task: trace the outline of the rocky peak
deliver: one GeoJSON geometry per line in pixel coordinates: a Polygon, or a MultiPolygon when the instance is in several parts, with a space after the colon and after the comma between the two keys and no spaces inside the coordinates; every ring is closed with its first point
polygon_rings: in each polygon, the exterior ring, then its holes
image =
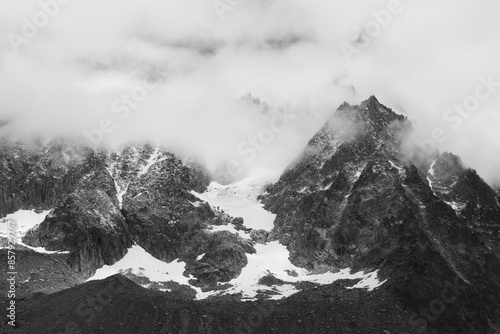
{"type": "Polygon", "coordinates": [[[466,168],[463,163],[460,157],[448,152],[443,153],[438,155],[438,157],[434,161],[429,168],[429,172],[430,176],[434,181],[438,182],[441,187],[448,187],[458,180],[461,174],[465,172],[466,168]]]}
{"type": "Polygon", "coordinates": [[[448,152],[444,152],[439,155],[435,162],[434,168],[434,172],[438,175],[443,175],[443,177],[447,177],[451,175],[458,175],[465,170],[465,166],[462,161],[460,157],[452,153],[448,152]]]}
{"type": "Polygon", "coordinates": [[[368,156],[377,152],[383,152],[387,156],[397,155],[401,142],[402,133],[409,129],[410,123],[405,116],[397,114],[391,109],[384,106],[373,96],[358,105],[351,105],[345,102],[337,109],[321,129],[310,140],[303,154],[286,169],[290,170],[296,166],[309,167],[320,170],[334,155],[342,153],[344,157],[350,156],[354,157],[368,156]]]}
{"type": "Polygon", "coordinates": [[[471,169],[467,169],[459,178],[453,188],[453,189],[459,196],[462,200],[469,201],[476,201],[485,205],[494,207],[498,204],[496,200],[496,194],[494,190],[479,176],[475,170],[471,169]]]}
{"type": "Polygon", "coordinates": [[[345,102],[339,107],[333,116],[333,120],[334,122],[340,119],[350,120],[357,123],[362,122],[365,126],[365,130],[371,130],[375,132],[379,132],[385,129],[394,122],[400,122],[406,120],[405,116],[397,114],[391,109],[381,104],[375,96],[371,96],[366,100],[365,100],[358,105],[351,105],[345,102]]]}
{"type": "MultiPolygon", "coordinates": [[[[374,96],[356,106],[343,103],[329,121],[310,141],[305,153],[285,171],[278,182],[270,187],[263,197],[264,206],[277,215],[272,235],[286,245],[291,255],[291,261],[299,266],[314,268],[331,265],[336,268],[378,268],[389,277],[398,277],[402,280],[392,278],[387,287],[408,301],[410,308],[417,310],[424,306],[421,299],[433,300],[439,291],[429,292],[436,289],[436,283],[456,280],[467,281],[478,289],[472,299],[480,294],[500,296],[500,287],[488,270],[476,263],[479,257],[490,267],[500,267],[498,240],[499,236],[500,206],[495,198],[496,194],[474,170],[465,168],[460,158],[450,153],[443,153],[435,159],[430,168],[419,168],[407,161],[400,148],[401,140],[408,122],[405,117],[380,104],[374,96]],[[468,249],[467,253],[460,253],[465,244],[468,249]],[[429,267],[428,263],[433,263],[436,267],[429,267]],[[407,296],[419,296],[413,299],[407,296]]],[[[478,309],[491,309],[489,302],[475,302],[464,307],[464,313],[472,314],[478,309]]],[[[467,326],[466,320],[459,326],[467,326]]]]}

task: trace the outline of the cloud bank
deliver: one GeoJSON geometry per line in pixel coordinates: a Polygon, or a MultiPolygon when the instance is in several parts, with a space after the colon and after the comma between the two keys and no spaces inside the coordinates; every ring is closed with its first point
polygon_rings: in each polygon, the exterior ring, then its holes
{"type": "MultiPolygon", "coordinates": [[[[174,147],[184,152],[202,152],[210,162],[235,161],[246,169],[261,167],[281,167],[292,160],[322,123],[342,102],[357,103],[375,94],[381,102],[410,118],[416,129],[414,140],[459,154],[467,165],[477,169],[489,182],[500,179],[500,115],[497,110],[500,105],[500,45],[498,41],[500,3],[486,0],[473,2],[461,0],[380,1],[230,0],[211,1],[199,0],[98,0],[46,0],[23,2],[8,0],[0,2],[0,119],[10,121],[0,131],[11,136],[73,136],[105,145],[114,145],[133,140],[148,140],[174,147]],[[482,79],[492,81],[490,95],[475,106],[471,99],[482,79]],[[455,105],[467,107],[462,113],[455,105]]],[[[487,87],[481,90],[482,96],[488,92],[487,87]]]]}

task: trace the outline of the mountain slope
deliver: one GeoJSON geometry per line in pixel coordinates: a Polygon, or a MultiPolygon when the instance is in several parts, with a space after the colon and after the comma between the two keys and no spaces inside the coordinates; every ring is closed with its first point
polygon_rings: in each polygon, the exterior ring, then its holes
{"type": "Polygon", "coordinates": [[[313,334],[338,333],[364,334],[373,333],[404,333],[411,330],[411,324],[401,321],[409,316],[395,299],[378,292],[369,292],[360,289],[350,290],[345,289],[346,282],[340,281],[335,284],[318,288],[307,289],[283,301],[265,301],[245,302],[228,300],[216,301],[185,301],[160,292],[143,288],[118,274],[107,279],[90,282],[50,295],[20,300],[19,327],[14,329],[3,323],[2,333],[40,334],[45,333],[105,333],[109,334],[138,333],[179,333],[183,334],[220,333],[309,333],[313,334]]]}
{"type": "MultiPolygon", "coordinates": [[[[68,273],[68,283],[55,288],[44,278],[23,283],[27,292],[51,292],[68,289],[48,296],[22,294],[21,332],[64,332],[74,325],[89,333],[183,332],[190,333],[228,332],[291,333],[494,333],[499,327],[500,274],[499,243],[500,205],[496,191],[451,153],[413,154],[402,148],[412,123],[371,97],[356,107],[344,102],[275,183],[269,186],[270,177],[254,176],[225,186],[214,182],[202,164],[184,160],[162,149],[138,143],[115,152],[93,150],[58,142],[25,144],[8,142],[2,147],[0,183],[9,187],[0,198],[6,214],[21,209],[51,210],[44,221],[27,232],[18,248],[30,263],[42,258],[39,252],[60,251],[43,257],[43,264],[68,273]],[[251,299],[274,310],[243,321],[242,317],[256,306],[242,301],[251,299]],[[71,288],[89,277],[91,282],[71,288]],[[114,285],[126,287],[117,293],[114,285]]],[[[34,273],[35,280],[46,269],[34,273]]]]}
{"type": "Polygon", "coordinates": [[[394,293],[425,321],[426,326],[470,333],[484,333],[489,327],[500,296],[498,233],[500,227],[499,206],[492,189],[473,171],[462,166],[458,158],[447,154],[427,158],[427,164],[412,160],[400,149],[404,135],[410,128],[409,122],[371,97],[358,106],[342,105],[323,128],[310,141],[303,155],[288,167],[279,180],[262,198],[268,209],[277,215],[272,237],[288,246],[293,263],[311,268],[325,266],[382,269],[381,276],[389,281],[382,287],[394,293]],[[448,311],[439,317],[429,316],[422,310],[438,297],[450,281],[465,287],[460,301],[448,307],[448,311]]]}

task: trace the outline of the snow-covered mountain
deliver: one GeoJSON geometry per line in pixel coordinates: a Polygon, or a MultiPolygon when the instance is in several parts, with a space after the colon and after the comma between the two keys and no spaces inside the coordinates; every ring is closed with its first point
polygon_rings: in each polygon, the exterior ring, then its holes
{"type": "MultiPolygon", "coordinates": [[[[118,151],[97,151],[65,140],[25,143],[2,140],[0,146],[0,245],[5,248],[6,221],[16,221],[19,233],[17,250],[28,263],[40,263],[32,268],[19,266],[20,295],[30,300],[32,292],[54,293],[34,302],[31,311],[57,301],[82,312],[69,298],[84,299],[85,291],[103,291],[116,296],[107,284],[111,282],[127,287],[127,293],[117,298],[142,300],[147,297],[156,317],[144,332],[209,332],[205,320],[210,317],[214,332],[236,332],[243,324],[233,319],[244,301],[264,301],[278,311],[265,315],[259,326],[249,326],[258,333],[292,332],[393,333],[404,331],[412,333],[493,333],[500,320],[496,312],[500,298],[500,195],[451,153],[411,155],[400,147],[411,128],[409,120],[379,103],[374,96],[357,106],[342,104],[324,126],[310,141],[303,153],[285,171],[257,170],[243,180],[223,185],[215,182],[210,172],[201,164],[182,159],[160,147],[143,144],[130,145],[118,151]],[[201,317],[192,321],[196,327],[173,321],[172,314],[183,310],[201,317]],[[183,301],[176,310],[164,315],[158,314],[159,299],[183,301]],[[342,309],[333,316],[316,307],[342,309]],[[304,325],[299,319],[316,319],[314,324],[304,325]],[[345,314],[353,319],[344,322],[345,314]]],[[[46,326],[46,332],[60,332],[72,315],[58,314],[58,321],[49,324],[44,315],[29,315],[46,326]]],[[[132,333],[136,325],[133,317],[119,320],[126,326],[105,332],[132,333]]],[[[80,325],[84,332],[104,332],[104,327],[93,322],[80,325]]],[[[120,305],[101,312],[104,319],[125,311],[120,305]]],[[[24,329],[29,332],[35,324],[26,322],[24,329]]],[[[140,307],[131,306],[127,311],[142,312],[140,307]]]]}

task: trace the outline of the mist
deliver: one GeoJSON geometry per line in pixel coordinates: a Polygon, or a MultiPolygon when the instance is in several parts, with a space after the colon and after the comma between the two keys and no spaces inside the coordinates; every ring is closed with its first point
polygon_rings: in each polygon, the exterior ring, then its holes
{"type": "Polygon", "coordinates": [[[356,104],[373,94],[385,105],[409,117],[415,130],[411,138],[418,145],[453,152],[489,182],[500,182],[500,113],[500,45],[498,41],[500,3],[486,0],[474,1],[393,1],[261,0],[257,1],[145,0],[98,0],[78,1],[46,0],[23,2],[9,0],[0,2],[0,88],[0,121],[9,121],[0,130],[0,134],[18,138],[30,136],[71,136],[97,146],[118,146],[129,141],[148,141],[167,146],[186,154],[202,154],[210,165],[227,164],[240,174],[256,168],[283,168],[299,154],[309,140],[343,101],[356,104]],[[378,22],[380,29],[369,32],[370,22],[378,22]],[[48,13],[46,23],[41,12],[48,13]]]}

